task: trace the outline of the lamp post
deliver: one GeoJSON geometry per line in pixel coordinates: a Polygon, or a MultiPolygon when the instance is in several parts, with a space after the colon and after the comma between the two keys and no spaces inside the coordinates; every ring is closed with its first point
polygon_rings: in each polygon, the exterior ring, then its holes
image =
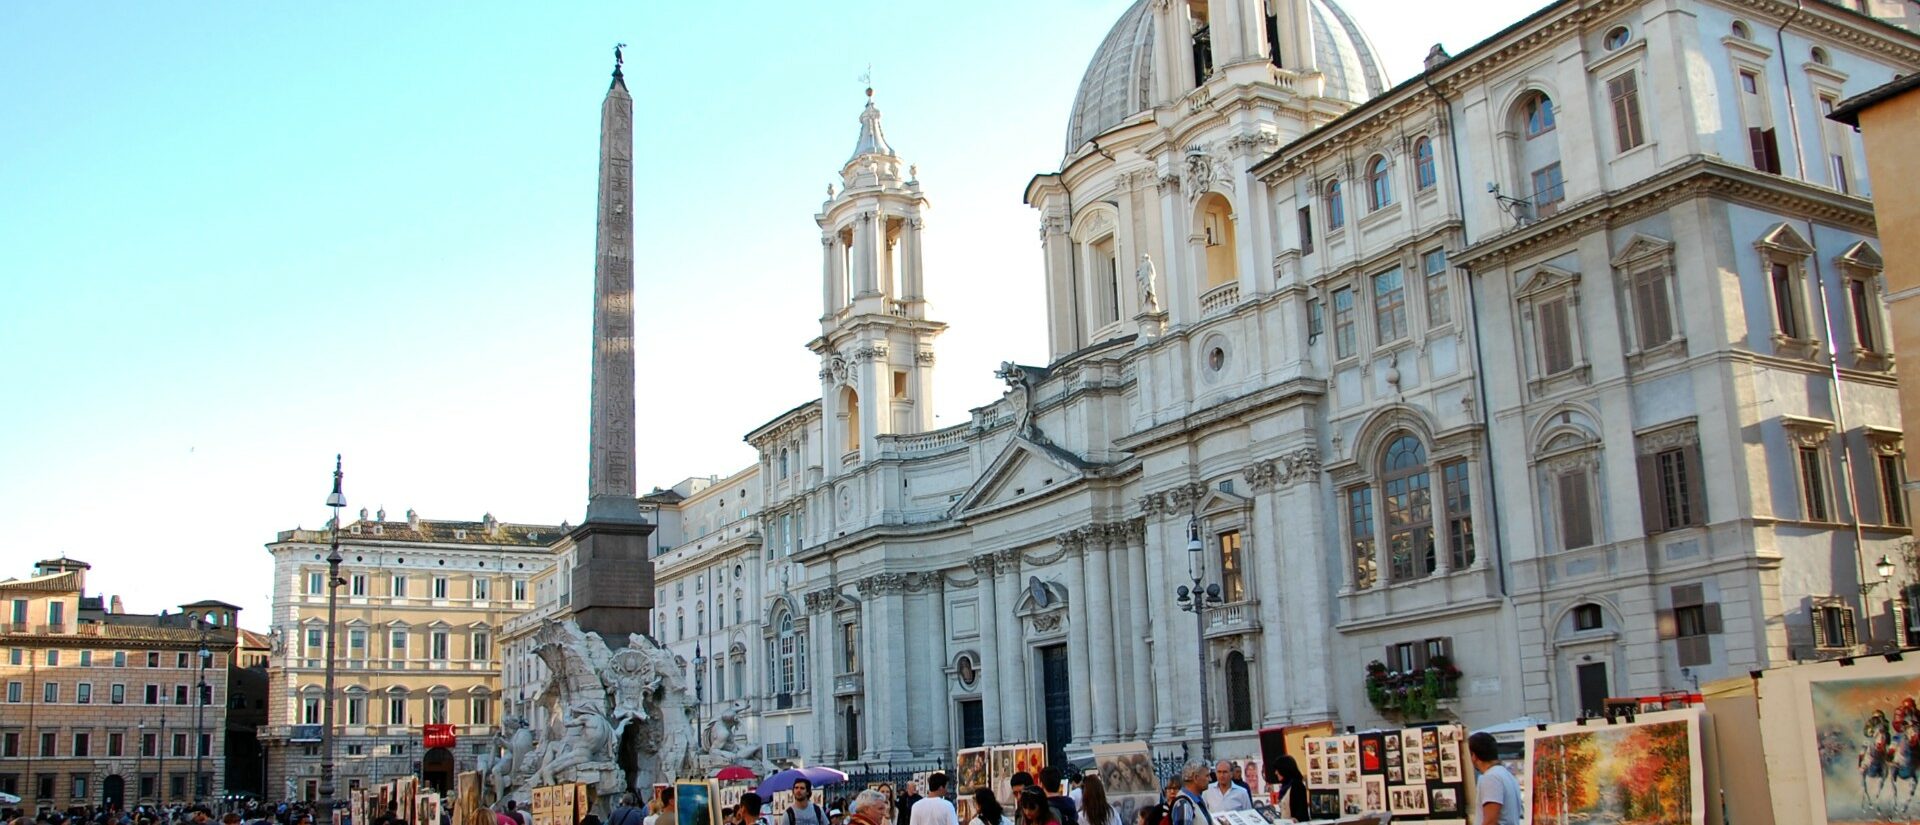
{"type": "Polygon", "coordinates": [[[1181,585],[1176,589],[1177,600],[1181,610],[1191,612],[1196,618],[1196,642],[1199,671],[1200,715],[1203,760],[1211,763],[1213,740],[1210,715],[1211,711],[1208,681],[1208,662],[1205,633],[1206,625],[1205,612],[1223,603],[1219,584],[1203,585],[1205,568],[1204,559],[1205,546],[1202,541],[1198,517],[1194,516],[1189,519],[1187,548],[1191,586],[1181,585]]]}
{"type": "Polygon", "coordinates": [[[207,637],[211,628],[204,619],[196,619],[200,634],[195,702],[195,745],[192,795],[196,802],[202,801],[202,767],[208,740],[204,731],[204,720],[205,706],[208,698],[207,684],[205,680],[205,669],[211,653],[207,645],[207,637]]]}
{"type": "Polygon", "coordinates": [[[157,765],[156,786],[156,795],[161,806],[165,805],[167,801],[167,787],[165,769],[166,737],[166,713],[163,708],[159,714],[159,732],[156,742],[157,765]]]}
{"type": "Polygon", "coordinates": [[[136,805],[144,803],[146,797],[142,781],[144,777],[143,771],[144,767],[146,719],[142,718],[138,723],[137,727],[139,740],[136,745],[136,805]]]}
{"type": "MultiPolygon", "coordinates": [[[[1870,651],[1874,643],[1872,613],[1866,599],[1877,586],[1888,581],[1896,567],[1889,555],[1883,554],[1874,567],[1879,580],[1863,582],[1860,587],[1862,598],[1862,609],[1867,617],[1865,625],[1867,635],[1866,644],[1870,651]]],[[[1900,635],[1900,627],[1892,627],[1892,647],[1898,648],[1900,635]]]]}
{"type": "Polygon", "coordinates": [[[340,568],[343,558],[340,552],[341,511],[347,506],[342,489],[343,474],[340,457],[337,453],[332,490],[326,499],[326,506],[332,509],[330,552],[328,556],[328,615],[326,632],[321,743],[322,756],[320,784],[318,789],[323,810],[331,812],[334,807],[335,777],[334,729],[335,641],[337,622],[337,591],[342,582],[340,568]]]}

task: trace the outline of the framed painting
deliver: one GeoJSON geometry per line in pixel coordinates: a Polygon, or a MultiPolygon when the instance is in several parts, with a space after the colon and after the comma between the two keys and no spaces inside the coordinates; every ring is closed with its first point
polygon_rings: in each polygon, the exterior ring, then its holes
{"type": "Polygon", "coordinates": [[[713,781],[678,781],[675,786],[675,799],[679,825],[719,825],[718,809],[714,803],[717,795],[713,781]]]}
{"type": "Polygon", "coordinates": [[[1527,731],[1526,760],[1531,789],[1525,813],[1535,825],[1575,825],[1579,823],[1610,822],[1655,825],[1705,825],[1706,813],[1698,708],[1638,715],[1632,722],[1609,723],[1600,719],[1554,725],[1527,731]]]}

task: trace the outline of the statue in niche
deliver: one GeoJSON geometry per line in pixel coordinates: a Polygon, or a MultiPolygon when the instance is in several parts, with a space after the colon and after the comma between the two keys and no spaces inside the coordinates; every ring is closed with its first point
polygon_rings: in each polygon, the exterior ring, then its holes
{"type": "Polygon", "coordinates": [[[1155,314],[1161,311],[1159,305],[1155,283],[1157,273],[1156,268],[1149,254],[1143,252],[1140,257],[1141,262],[1136,271],[1136,277],[1141,298],[1142,312],[1146,314],[1155,314]]]}

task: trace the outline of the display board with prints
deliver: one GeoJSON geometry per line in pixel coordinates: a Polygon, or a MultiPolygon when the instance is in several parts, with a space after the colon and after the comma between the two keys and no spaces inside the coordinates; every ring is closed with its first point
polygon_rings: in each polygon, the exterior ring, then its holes
{"type": "Polygon", "coordinates": [[[1310,815],[1315,819],[1339,818],[1389,812],[1393,819],[1442,823],[1467,823],[1471,807],[1470,769],[1465,750],[1466,729],[1457,725],[1440,725],[1305,739],[1300,760],[1308,785],[1310,815]]]}

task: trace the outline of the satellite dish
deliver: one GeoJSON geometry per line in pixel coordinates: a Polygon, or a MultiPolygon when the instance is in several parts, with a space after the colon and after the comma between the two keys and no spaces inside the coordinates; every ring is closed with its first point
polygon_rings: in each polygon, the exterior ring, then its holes
{"type": "Polygon", "coordinates": [[[1030,596],[1036,607],[1041,608],[1050,607],[1052,600],[1052,595],[1046,584],[1036,576],[1030,576],[1028,586],[1030,596]]]}

